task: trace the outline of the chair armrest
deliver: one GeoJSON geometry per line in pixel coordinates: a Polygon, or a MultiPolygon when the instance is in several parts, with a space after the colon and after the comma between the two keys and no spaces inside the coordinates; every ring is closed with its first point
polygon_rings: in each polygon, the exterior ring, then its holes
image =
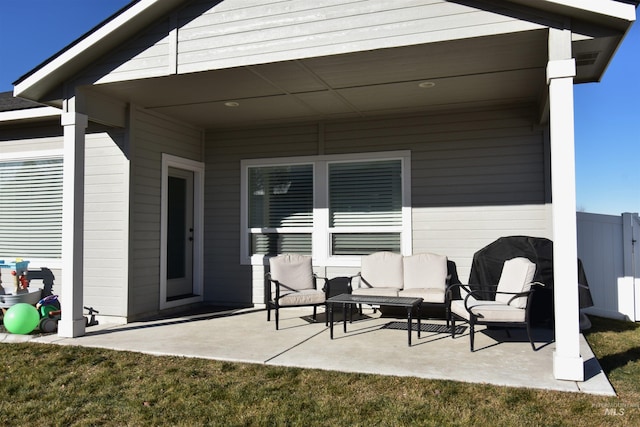
{"type": "MultiPolygon", "coordinates": [[[[315,273],[313,273],[314,285],[314,289],[318,289],[317,285],[317,281],[320,280],[324,280],[326,285],[326,282],[327,278],[320,276],[319,276],[315,273]]],[[[323,285],[323,289],[324,291],[324,287],[323,285]]]]}
{"type": "MultiPolygon", "coordinates": [[[[536,288],[536,286],[545,287],[545,284],[544,284],[540,282],[531,282],[529,291],[517,293],[509,292],[496,292],[496,294],[511,295],[513,295],[511,299],[509,300],[508,304],[509,304],[514,300],[521,297],[527,297],[528,300],[530,299],[536,288]]],[[[527,301],[527,307],[529,304],[527,301]]]]}
{"type": "Polygon", "coordinates": [[[269,300],[271,300],[272,294],[272,284],[275,284],[275,296],[274,301],[278,299],[279,299],[280,288],[279,283],[278,281],[271,278],[271,274],[272,273],[268,272],[264,275],[267,281],[267,296],[269,300]]]}
{"type": "MultiPolygon", "coordinates": [[[[462,289],[468,294],[472,292],[468,285],[457,283],[455,284],[450,284],[446,285],[445,291],[445,295],[446,301],[450,301],[454,299],[453,297],[453,293],[457,290],[462,289]]],[[[460,295],[460,299],[462,299],[461,293],[460,295]]]]}

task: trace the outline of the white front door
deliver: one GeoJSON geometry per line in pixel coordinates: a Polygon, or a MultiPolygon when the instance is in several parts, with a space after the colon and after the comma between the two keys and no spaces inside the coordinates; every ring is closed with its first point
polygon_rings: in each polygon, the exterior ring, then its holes
{"type": "Polygon", "coordinates": [[[204,165],[201,163],[169,155],[163,153],[162,167],[161,257],[160,270],[160,309],[203,301],[203,209],[204,165]]]}

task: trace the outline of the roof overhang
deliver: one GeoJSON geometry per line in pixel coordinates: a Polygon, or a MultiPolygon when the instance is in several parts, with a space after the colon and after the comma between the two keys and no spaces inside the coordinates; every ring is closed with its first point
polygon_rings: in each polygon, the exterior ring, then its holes
{"type": "Polygon", "coordinates": [[[55,119],[60,117],[61,113],[60,109],[53,107],[40,107],[36,108],[33,108],[18,110],[0,112],[0,126],[6,124],[20,122],[38,121],[48,119],[55,119]]]}
{"type": "MultiPolygon", "coordinates": [[[[59,101],[72,93],[64,94],[64,85],[84,68],[135,35],[146,27],[152,24],[183,4],[185,0],[136,0],[44,63],[14,83],[14,96],[60,107],[59,101]]],[[[637,1],[625,0],[510,0],[503,3],[510,3],[533,10],[564,16],[571,20],[591,24],[596,28],[606,28],[622,35],[626,33],[635,19],[637,1]]],[[[613,41],[613,45],[607,51],[603,61],[608,64],[622,37],[618,36],[613,41]]],[[[601,75],[606,67],[599,67],[595,74],[601,75]]],[[[600,76],[592,76],[588,81],[598,80],[600,76]]]]}
{"type": "Polygon", "coordinates": [[[639,2],[634,0],[507,0],[512,3],[516,3],[525,6],[536,8],[544,11],[566,16],[570,18],[594,23],[619,30],[626,31],[630,25],[636,18],[636,8],[639,2]]]}
{"type": "Polygon", "coordinates": [[[24,76],[14,83],[14,96],[41,102],[47,102],[47,96],[58,89],[72,76],[108,51],[116,47],[147,26],[151,24],[184,2],[184,0],[138,0],[131,3],[69,46],[24,76]]]}

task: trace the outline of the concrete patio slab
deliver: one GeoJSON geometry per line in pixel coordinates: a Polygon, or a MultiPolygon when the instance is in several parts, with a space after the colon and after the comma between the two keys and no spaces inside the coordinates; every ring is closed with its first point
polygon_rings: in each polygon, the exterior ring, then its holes
{"type": "Polygon", "coordinates": [[[281,328],[276,332],[274,322],[267,322],[265,310],[246,309],[219,313],[201,314],[120,325],[101,325],[89,327],[85,336],[74,338],[62,338],[54,334],[42,336],[1,334],[0,342],[28,341],[64,345],[74,345],[140,352],[157,355],[170,355],[240,362],[396,376],[409,376],[430,379],[436,379],[605,395],[616,395],[585,339],[581,335],[581,353],[585,361],[585,382],[558,381],[553,377],[552,354],[555,348],[550,330],[535,330],[536,352],[532,350],[524,331],[512,330],[510,338],[503,330],[486,330],[476,333],[476,352],[470,353],[468,330],[453,340],[448,333],[436,331],[443,328],[445,322],[438,320],[424,320],[421,339],[414,332],[412,346],[408,347],[405,321],[366,311],[364,317],[349,324],[346,335],[342,329],[342,324],[335,323],[333,341],[324,322],[324,313],[319,313],[318,323],[309,323],[309,311],[304,309],[281,310],[281,328]]]}

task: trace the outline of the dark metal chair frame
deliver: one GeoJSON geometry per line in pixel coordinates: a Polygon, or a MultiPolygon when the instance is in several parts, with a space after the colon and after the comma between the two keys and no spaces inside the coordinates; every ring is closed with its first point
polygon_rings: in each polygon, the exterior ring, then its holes
{"type": "MultiPolygon", "coordinates": [[[[268,284],[267,289],[267,321],[271,321],[271,309],[275,309],[275,320],[276,330],[279,330],[279,312],[280,308],[303,307],[313,306],[313,317],[314,323],[317,319],[317,307],[320,306],[326,305],[326,302],[311,304],[290,305],[280,306],[279,301],[281,297],[280,292],[281,287],[287,289],[291,288],[288,288],[277,280],[271,278],[271,274],[269,271],[266,275],[266,279],[268,284]],[[271,288],[272,284],[276,286],[275,293],[275,298],[271,298],[272,294],[271,288]]],[[[313,274],[314,284],[314,289],[317,289],[317,284],[318,280],[324,280],[325,284],[322,289],[325,293],[325,302],[329,295],[329,280],[313,274]]],[[[298,290],[291,289],[294,292],[298,290]]]]}
{"type": "Polygon", "coordinates": [[[469,324],[470,346],[470,351],[474,352],[474,343],[475,325],[482,325],[505,328],[508,337],[510,337],[509,328],[526,328],[529,341],[534,352],[537,351],[531,332],[531,307],[532,298],[536,286],[544,286],[542,283],[533,283],[529,291],[520,293],[500,292],[489,290],[472,290],[466,285],[459,284],[450,286],[448,290],[449,295],[447,299],[448,303],[448,318],[447,323],[450,324],[451,338],[455,338],[455,324],[456,320],[460,320],[469,324]],[[497,294],[513,295],[509,302],[521,297],[527,297],[527,301],[525,309],[525,320],[522,322],[487,321],[480,316],[473,314],[468,304],[468,300],[473,297],[477,300],[483,300],[476,297],[487,294],[495,296],[497,294]],[[460,287],[468,292],[464,300],[464,304],[469,314],[469,320],[461,317],[452,312],[450,306],[452,300],[451,293],[454,287],[460,287]]]}

